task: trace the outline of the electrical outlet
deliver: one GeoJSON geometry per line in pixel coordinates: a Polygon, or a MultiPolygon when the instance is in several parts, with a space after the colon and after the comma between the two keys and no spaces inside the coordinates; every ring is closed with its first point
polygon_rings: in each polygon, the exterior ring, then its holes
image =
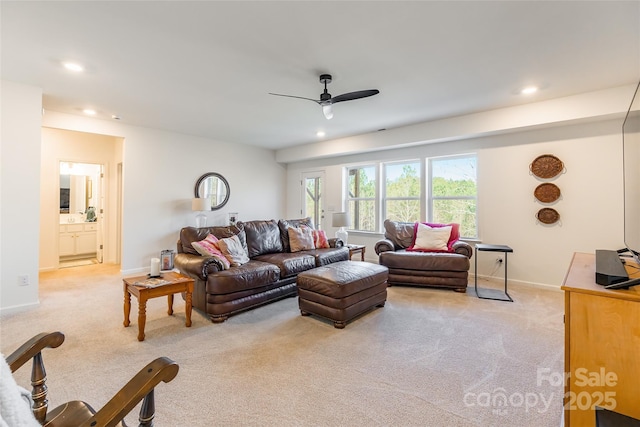
{"type": "Polygon", "coordinates": [[[29,284],[29,276],[27,275],[19,275],[18,278],[18,284],[21,286],[28,286],[29,284]]]}
{"type": "Polygon", "coordinates": [[[503,263],[503,259],[501,258],[497,258],[496,261],[497,264],[501,264],[503,263]]]}

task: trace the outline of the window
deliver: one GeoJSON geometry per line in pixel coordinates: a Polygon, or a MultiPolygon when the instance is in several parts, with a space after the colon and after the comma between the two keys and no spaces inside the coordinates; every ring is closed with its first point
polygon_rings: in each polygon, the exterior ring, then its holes
{"type": "Polygon", "coordinates": [[[376,165],[365,166],[348,168],[347,195],[347,208],[351,218],[351,225],[350,229],[365,231],[376,231],[377,226],[376,205],[377,182],[376,165]]]}
{"type": "Polygon", "coordinates": [[[385,191],[383,197],[383,218],[391,220],[405,222],[415,222],[421,220],[421,162],[418,160],[408,162],[384,164],[385,191]]]}
{"type": "Polygon", "coordinates": [[[473,155],[458,156],[429,159],[429,220],[438,223],[449,223],[454,222],[460,224],[460,233],[462,237],[473,238],[478,238],[477,221],[477,157],[473,155]]]}
{"type": "Polygon", "coordinates": [[[454,156],[399,161],[359,166],[347,167],[347,208],[351,218],[351,230],[373,232],[378,232],[383,229],[382,223],[384,219],[405,222],[413,222],[427,220],[438,223],[459,223],[461,236],[467,238],[478,238],[477,211],[477,157],[474,153],[454,156]],[[428,173],[427,178],[423,177],[426,165],[428,173]]]}

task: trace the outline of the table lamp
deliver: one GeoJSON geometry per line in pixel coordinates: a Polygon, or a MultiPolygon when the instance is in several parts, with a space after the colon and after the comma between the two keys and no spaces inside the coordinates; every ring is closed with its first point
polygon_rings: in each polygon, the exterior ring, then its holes
{"type": "Polygon", "coordinates": [[[336,213],[333,213],[332,218],[332,226],[341,228],[336,232],[335,236],[343,242],[346,247],[347,244],[348,234],[345,228],[350,225],[350,217],[348,212],[340,212],[336,213]]]}
{"type": "Polygon", "coordinates": [[[205,227],[207,222],[207,216],[202,212],[211,210],[211,202],[209,198],[192,198],[192,211],[196,211],[200,212],[196,217],[196,227],[199,228],[205,227]]]}

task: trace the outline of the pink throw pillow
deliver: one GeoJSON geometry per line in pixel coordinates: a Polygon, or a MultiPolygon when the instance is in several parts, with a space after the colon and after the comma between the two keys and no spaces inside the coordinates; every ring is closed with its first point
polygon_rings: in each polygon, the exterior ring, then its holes
{"type": "Polygon", "coordinates": [[[314,239],[315,248],[319,249],[322,248],[330,248],[326,234],[324,230],[313,230],[313,241],[314,239]]]}
{"type": "Polygon", "coordinates": [[[412,243],[410,247],[405,250],[410,251],[435,252],[454,252],[453,248],[453,244],[460,238],[459,228],[459,224],[455,223],[446,224],[434,223],[421,223],[429,227],[434,228],[451,226],[452,227],[449,239],[447,243],[447,250],[429,250],[425,249],[415,248],[415,243],[418,227],[419,222],[416,222],[414,226],[414,233],[412,243]]]}
{"type": "Polygon", "coordinates": [[[218,245],[219,240],[213,234],[208,234],[206,238],[198,242],[192,242],[193,247],[201,256],[210,257],[214,257],[220,260],[226,269],[230,268],[230,263],[220,249],[218,245]]]}

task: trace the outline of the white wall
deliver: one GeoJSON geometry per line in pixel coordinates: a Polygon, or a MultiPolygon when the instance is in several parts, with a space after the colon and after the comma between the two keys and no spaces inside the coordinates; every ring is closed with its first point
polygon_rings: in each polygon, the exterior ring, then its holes
{"type": "Polygon", "coordinates": [[[195,182],[203,173],[218,172],[228,180],[231,189],[229,203],[220,210],[207,213],[209,225],[226,225],[228,212],[238,212],[240,220],[279,218],[284,213],[286,168],[275,162],[273,151],[159,130],[126,125],[119,122],[99,120],[54,112],[46,112],[43,121],[44,126],[86,132],[120,136],[124,138],[123,151],[123,186],[122,272],[126,274],[143,271],[149,267],[151,257],[157,257],[162,249],[175,249],[179,230],[183,227],[195,224],[195,213],[191,211],[191,199],[194,195],[195,182]]]}
{"type": "MultiPolygon", "coordinates": [[[[617,249],[622,247],[623,232],[622,215],[622,158],[621,119],[517,132],[486,137],[460,140],[370,153],[288,164],[287,212],[290,216],[300,212],[300,174],[309,170],[326,170],[325,206],[341,207],[343,167],[365,161],[385,161],[447,155],[474,152],[478,154],[479,214],[479,231],[481,242],[510,245],[515,251],[508,256],[508,280],[560,287],[574,251],[591,252],[598,248],[617,249]],[[562,199],[552,206],[561,214],[561,222],[551,226],[543,225],[536,220],[535,213],[543,206],[534,199],[533,191],[541,181],[529,173],[529,165],[538,155],[547,153],[557,155],[566,165],[566,172],[552,181],[562,190],[562,199]]],[[[373,244],[383,235],[350,232],[349,242],[367,244],[367,260],[377,262],[373,244]]],[[[495,254],[481,253],[478,262],[478,275],[493,275],[503,277],[503,270],[495,271],[495,254]]],[[[336,230],[328,228],[329,235],[336,230]]]]}
{"type": "Polygon", "coordinates": [[[14,83],[2,81],[0,88],[1,92],[0,111],[1,121],[0,194],[0,307],[25,307],[38,303],[38,236],[39,232],[40,156],[41,101],[42,97],[41,89],[14,83]],[[18,286],[19,275],[28,275],[29,286],[18,286]]]}
{"type": "Polygon", "coordinates": [[[42,126],[124,138],[122,154],[124,168],[123,177],[122,272],[126,274],[148,270],[151,257],[157,257],[162,249],[175,249],[180,227],[195,224],[195,213],[190,210],[196,180],[204,173],[217,172],[226,177],[231,187],[230,202],[221,210],[208,213],[209,224],[226,224],[228,212],[238,212],[240,219],[282,218],[285,207],[286,167],[275,162],[273,151],[165,131],[126,125],[120,122],[99,120],[49,111],[42,117],[42,90],[38,88],[2,81],[1,106],[2,141],[0,209],[0,264],[2,281],[0,285],[0,310],[4,313],[18,307],[38,303],[38,264],[39,250],[41,138],[42,126]],[[25,287],[17,287],[17,276],[28,273],[32,284],[25,287]]]}
{"type": "Polygon", "coordinates": [[[59,218],[58,192],[59,184],[59,161],[71,161],[77,163],[91,163],[104,165],[105,183],[105,217],[101,224],[103,228],[104,242],[104,263],[115,263],[116,259],[118,239],[117,232],[117,164],[122,161],[122,150],[123,138],[111,136],[43,127],[42,132],[41,184],[40,213],[41,228],[40,235],[40,261],[39,266],[41,271],[57,268],[58,259],[57,254],[59,218]]]}

